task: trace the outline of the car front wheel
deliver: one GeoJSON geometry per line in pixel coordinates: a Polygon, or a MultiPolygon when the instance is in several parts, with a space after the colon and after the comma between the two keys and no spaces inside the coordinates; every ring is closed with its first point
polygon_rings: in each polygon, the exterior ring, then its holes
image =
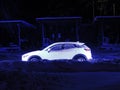
{"type": "Polygon", "coordinates": [[[33,62],[34,61],[41,61],[41,58],[39,57],[32,57],[28,60],[31,61],[33,62]]]}

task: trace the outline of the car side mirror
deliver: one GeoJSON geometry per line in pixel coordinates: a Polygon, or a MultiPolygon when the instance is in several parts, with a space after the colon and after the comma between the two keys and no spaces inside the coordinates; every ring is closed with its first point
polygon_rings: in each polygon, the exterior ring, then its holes
{"type": "Polygon", "coordinates": [[[52,50],[50,49],[51,48],[47,49],[48,53],[52,50]]]}

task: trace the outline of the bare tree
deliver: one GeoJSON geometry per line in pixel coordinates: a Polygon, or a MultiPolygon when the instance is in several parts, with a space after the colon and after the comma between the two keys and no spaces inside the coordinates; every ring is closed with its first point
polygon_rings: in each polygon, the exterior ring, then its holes
{"type": "Polygon", "coordinates": [[[0,0],[0,10],[1,14],[0,12],[1,16],[0,14],[1,17],[0,18],[3,19],[16,19],[14,18],[18,15],[18,11],[17,2],[18,4],[17,0],[16,2],[12,0],[0,0]]]}

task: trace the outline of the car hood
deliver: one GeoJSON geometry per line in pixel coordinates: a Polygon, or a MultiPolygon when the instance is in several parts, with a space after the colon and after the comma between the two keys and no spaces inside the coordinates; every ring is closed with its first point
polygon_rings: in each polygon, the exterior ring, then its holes
{"type": "Polygon", "coordinates": [[[24,54],[34,55],[35,54],[41,53],[41,50],[35,50],[37,51],[32,51],[24,54]]]}

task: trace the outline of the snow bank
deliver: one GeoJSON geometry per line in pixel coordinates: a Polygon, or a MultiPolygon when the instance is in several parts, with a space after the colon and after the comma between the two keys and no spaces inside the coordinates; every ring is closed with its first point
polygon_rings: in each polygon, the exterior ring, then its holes
{"type": "Polygon", "coordinates": [[[30,72],[34,71],[35,72],[81,72],[81,71],[86,72],[103,71],[120,71],[120,60],[117,60],[113,62],[114,61],[110,62],[112,61],[98,62],[86,62],[88,61],[84,62],[80,62],[71,60],[58,60],[50,61],[44,60],[46,61],[36,62],[30,62],[14,61],[1,61],[0,64],[0,70],[17,70],[30,72]]]}
{"type": "Polygon", "coordinates": [[[13,61],[1,61],[0,64],[0,90],[111,90],[115,89],[116,90],[120,90],[120,68],[120,64],[119,63],[103,62],[95,63],[85,62],[69,61],[67,60],[57,61],[56,60],[51,62],[50,61],[36,62],[31,62],[13,61]]]}

